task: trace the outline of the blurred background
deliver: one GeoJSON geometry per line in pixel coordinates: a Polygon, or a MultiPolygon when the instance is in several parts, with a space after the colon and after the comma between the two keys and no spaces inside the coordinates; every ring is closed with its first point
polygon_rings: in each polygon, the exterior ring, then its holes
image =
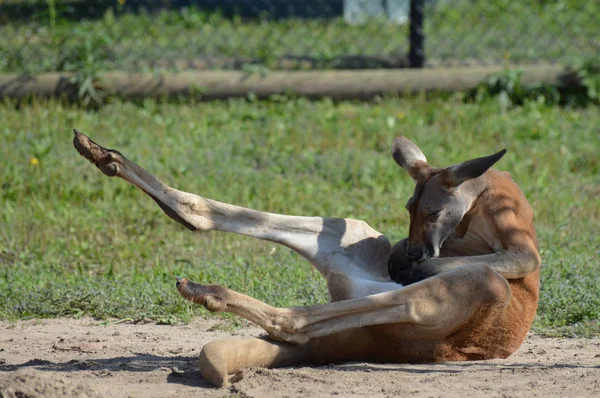
{"type": "Polygon", "coordinates": [[[0,0],[0,72],[21,72],[66,71],[90,69],[134,71],[161,70],[266,68],[270,69],[387,68],[543,64],[572,64],[580,59],[600,52],[600,2],[582,0],[197,0],[0,0]]]}

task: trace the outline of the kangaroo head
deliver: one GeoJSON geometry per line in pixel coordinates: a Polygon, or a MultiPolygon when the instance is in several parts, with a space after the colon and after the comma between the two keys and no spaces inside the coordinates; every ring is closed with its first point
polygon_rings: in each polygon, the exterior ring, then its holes
{"type": "Polygon", "coordinates": [[[439,256],[440,249],[445,239],[449,237],[470,209],[477,197],[478,179],[482,175],[505,154],[505,149],[493,155],[466,161],[462,163],[441,168],[431,166],[422,152],[415,144],[406,138],[401,136],[395,138],[392,148],[393,157],[400,166],[408,171],[416,184],[413,196],[408,200],[406,207],[410,214],[410,225],[408,243],[406,247],[406,254],[411,260],[422,261],[427,258],[439,256]]]}

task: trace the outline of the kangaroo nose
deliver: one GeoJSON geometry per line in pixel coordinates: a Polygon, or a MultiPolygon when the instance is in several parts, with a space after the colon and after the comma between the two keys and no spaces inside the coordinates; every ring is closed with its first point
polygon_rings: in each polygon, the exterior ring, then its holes
{"type": "Polygon", "coordinates": [[[411,246],[408,246],[406,251],[406,255],[412,260],[419,260],[422,258],[423,254],[422,250],[421,245],[415,245],[411,246]]]}

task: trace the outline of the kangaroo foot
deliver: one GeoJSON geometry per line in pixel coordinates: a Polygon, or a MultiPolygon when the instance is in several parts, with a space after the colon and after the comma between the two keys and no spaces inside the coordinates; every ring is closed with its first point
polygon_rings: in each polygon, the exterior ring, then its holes
{"type": "Polygon", "coordinates": [[[177,278],[176,286],[180,295],[186,299],[195,303],[203,305],[208,310],[212,312],[219,312],[224,310],[227,304],[225,297],[226,293],[226,289],[218,285],[203,285],[190,281],[185,278],[177,278]]]}
{"type": "Polygon", "coordinates": [[[89,137],[75,129],[73,131],[75,135],[73,142],[75,147],[80,154],[98,167],[105,175],[112,177],[117,175],[120,165],[123,164],[123,157],[119,151],[105,148],[92,141],[89,137]]]}

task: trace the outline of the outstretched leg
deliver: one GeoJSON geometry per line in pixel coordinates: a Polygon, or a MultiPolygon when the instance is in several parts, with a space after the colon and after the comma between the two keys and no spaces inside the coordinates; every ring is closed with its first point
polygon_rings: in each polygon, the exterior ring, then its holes
{"type": "Polygon", "coordinates": [[[246,235],[282,244],[294,250],[309,260],[327,279],[333,299],[341,299],[395,289],[401,287],[391,282],[387,270],[387,261],[390,251],[389,240],[360,220],[291,216],[262,212],[216,201],[169,187],[141,167],[127,159],[118,151],[104,148],[94,142],[85,135],[75,130],[74,144],[79,153],[93,163],[106,175],[119,177],[136,186],[152,198],[168,216],[191,230],[216,230],[246,235]]]}
{"type": "Polygon", "coordinates": [[[211,311],[226,311],[244,317],[266,330],[272,338],[296,344],[303,344],[314,338],[321,337],[353,329],[378,325],[403,324],[399,329],[415,326],[430,337],[436,336],[442,337],[452,332],[459,326],[467,323],[476,312],[484,306],[489,313],[494,306],[503,308],[509,302],[511,293],[508,281],[485,264],[472,264],[439,275],[409,286],[404,289],[320,305],[286,308],[274,308],[260,301],[217,285],[200,285],[184,279],[178,279],[177,287],[181,295],[189,300],[203,305],[211,311]]]}

